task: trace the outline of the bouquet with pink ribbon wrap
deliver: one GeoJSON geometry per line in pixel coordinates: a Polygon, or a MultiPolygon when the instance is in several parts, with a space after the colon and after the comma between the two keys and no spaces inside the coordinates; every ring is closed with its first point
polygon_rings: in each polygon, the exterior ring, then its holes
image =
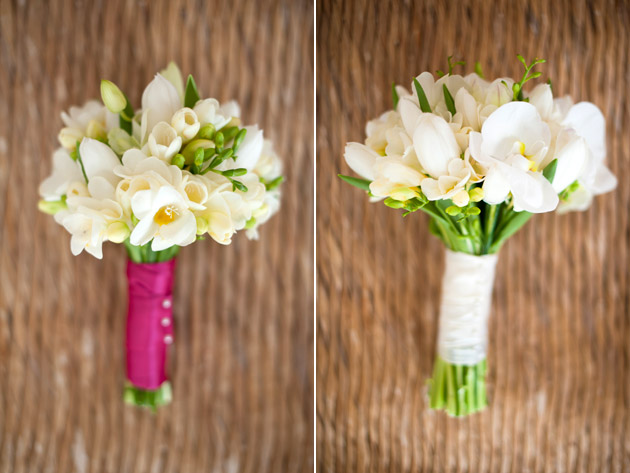
{"type": "Polygon", "coordinates": [[[546,61],[537,59],[530,63],[518,55],[524,69],[521,79],[503,78],[486,80],[477,62],[474,73],[463,76],[452,72],[464,62],[453,63],[449,56],[447,72],[437,71],[437,78],[425,71],[411,81],[411,92],[402,87],[392,86],[394,108],[366,125],[366,143],[348,143],[345,152],[345,161],[360,177],[340,176],[345,181],[369,193],[372,201],[381,200],[389,207],[402,210],[405,216],[420,210],[430,216],[429,229],[446,247],[436,356],[433,375],[429,385],[429,406],[455,416],[463,416],[483,410],[487,404],[486,386],[488,325],[495,271],[499,250],[534,214],[586,210],[595,196],[614,190],[617,180],[605,163],[606,154],[605,121],[603,114],[594,104],[586,102],[575,103],[569,96],[555,98],[550,80],[527,90],[524,86],[542,75],[534,67],[546,61]]]}
{"type": "Polygon", "coordinates": [[[124,397],[127,402],[153,408],[170,402],[172,396],[166,370],[168,346],[174,342],[173,303],[172,299],[176,256],[180,248],[208,236],[222,245],[230,244],[234,234],[243,229],[249,238],[258,238],[258,228],[279,209],[282,165],[271,144],[256,125],[242,125],[239,106],[234,102],[221,103],[213,98],[202,99],[191,75],[185,83],[177,66],[172,63],[143,90],[141,109],[134,109],[124,93],[112,81],[101,81],[101,101],[91,101],[62,113],[63,127],[58,136],[61,147],[54,152],[52,174],[41,183],[39,209],[50,214],[71,234],[71,251],[75,256],[85,251],[100,259],[104,242],[124,243],[129,257],[127,268],[129,299],[126,333],[126,354],[127,384],[124,397]]]}

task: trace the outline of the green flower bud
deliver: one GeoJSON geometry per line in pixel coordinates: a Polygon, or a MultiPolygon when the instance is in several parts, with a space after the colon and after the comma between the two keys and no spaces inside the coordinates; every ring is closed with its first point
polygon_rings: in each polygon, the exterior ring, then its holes
{"type": "Polygon", "coordinates": [[[233,138],[235,137],[239,130],[238,127],[233,126],[231,127],[224,127],[221,131],[224,137],[224,142],[228,142],[233,138]]]}
{"type": "Polygon", "coordinates": [[[204,160],[204,149],[202,148],[198,148],[195,150],[194,157],[194,161],[193,161],[195,166],[199,167],[203,164],[204,160]]]}
{"type": "Polygon", "coordinates": [[[51,215],[55,215],[58,212],[67,208],[67,204],[66,204],[65,200],[53,201],[40,200],[38,203],[38,209],[43,212],[51,215]]]}
{"type": "Polygon", "coordinates": [[[461,208],[456,206],[448,206],[450,207],[446,208],[446,213],[451,216],[456,216],[460,214],[461,212],[461,208]]]}
{"type": "Polygon", "coordinates": [[[203,218],[200,217],[196,217],[196,221],[197,227],[196,234],[198,235],[202,235],[208,231],[208,229],[209,225],[207,220],[203,218]]]}
{"type": "Polygon", "coordinates": [[[206,124],[200,128],[198,135],[199,138],[207,140],[212,140],[215,135],[216,131],[215,126],[212,124],[206,124]]]}
{"type": "Polygon", "coordinates": [[[471,207],[470,207],[466,210],[465,214],[471,216],[479,215],[481,211],[480,210],[478,207],[473,206],[471,207]]]}
{"type": "Polygon", "coordinates": [[[470,200],[473,202],[480,202],[484,197],[484,192],[482,188],[480,187],[474,187],[476,188],[472,188],[469,192],[470,200]]]}
{"type": "Polygon", "coordinates": [[[185,157],[181,154],[177,153],[171,160],[171,164],[177,166],[178,168],[183,169],[185,162],[185,157]]]}
{"type": "Polygon", "coordinates": [[[221,148],[224,146],[225,142],[224,136],[222,132],[218,132],[215,134],[214,141],[214,142],[217,148],[221,148]]]}
{"type": "Polygon", "coordinates": [[[234,140],[233,148],[235,152],[242,143],[245,138],[247,130],[245,129],[241,129],[237,134],[234,140]]]}
{"type": "Polygon", "coordinates": [[[186,164],[190,164],[194,163],[195,153],[198,148],[208,149],[206,148],[214,148],[214,145],[212,141],[203,139],[195,139],[187,144],[181,152],[185,159],[186,164]]]}
{"type": "Polygon", "coordinates": [[[125,96],[119,88],[112,82],[108,80],[102,80],[100,89],[103,102],[108,109],[113,113],[118,114],[126,108],[127,100],[125,96]]]}
{"type": "Polygon", "coordinates": [[[397,209],[404,208],[405,206],[405,202],[396,200],[390,197],[386,199],[385,198],[384,204],[389,207],[392,208],[397,209]]]}

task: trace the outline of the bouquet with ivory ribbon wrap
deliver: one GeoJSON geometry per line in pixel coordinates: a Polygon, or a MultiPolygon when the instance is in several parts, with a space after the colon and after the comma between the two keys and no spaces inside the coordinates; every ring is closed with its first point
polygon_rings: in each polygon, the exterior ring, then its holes
{"type": "Polygon", "coordinates": [[[110,81],[101,81],[102,103],[94,100],[61,115],[65,126],[59,133],[60,148],[53,153],[53,173],[41,183],[39,209],[49,214],[71,234],[71,251],[75,256],[85,251],[101,259],[103,242],[124,243],[129,257],[127,268],[129,295],[126,337],[127,384],[124,397],[127,402],[153,408],[171,401],[171,388],[166,376],[167,346],[173,342],[172,291],[176,256],[180,248],[207,236],[226,246],[237,231],[244,230],[249,238],[258,238],[258,226],[267,221],[279,208],[282,165],[271,144],[256,125],[242,126],[239,108],[235,101],[221,104],[214,98],[202,99],[191,75],[185,85],[177,65],[172,63],[143,90],[141,109],[134,109],[124,93],[110,81]]]}
{"type": "Polygon", "coordinates": [[[502,244],[526,223],[533,214],[554,211],[587,210],[594,196],[614,190],[617,180],[604,163],[606,154],[605,119],[595,104],[586,102],[574,103],[570,97],[554,98],[550,80],[525,91],[524,85],[542,74],[533,70],[543,59],[528,63],[519,55],[525,70],[520,80],[501,78],[491,81],[485,79],[477,62],[474,73],[464,76],[453,74],[453,67],[464,64],[448,62],[448,73],[437,71],[438,79],[427,71],[413,79],[410,92],[401,87],[392,86],[394,109],[367,123],[365,143],[348,143],[345,150],[346,163],[361,178],[339,175],[347,182],[367,192],[373,201],[384,199],[385,206],[404,210],[403,217],[420,209],[430,216],[429,230],[444,242],[446,249],[436,360],[429,391],[431,409],[444,409],[451,415],[460,416],[477,412],[487,405],[485,381],[488,322],[497,256],[502,244]]]}

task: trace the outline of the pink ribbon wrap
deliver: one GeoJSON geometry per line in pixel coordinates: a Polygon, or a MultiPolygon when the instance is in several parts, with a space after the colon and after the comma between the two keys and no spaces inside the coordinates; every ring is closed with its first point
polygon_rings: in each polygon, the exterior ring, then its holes
{"type": "Polygon", "coordinates": [[[128,312],[126,330],[126,358],[127,378],[136,387],[148,390],[157,390],[167,378],[166,373],[167,347],[173,342],[172,292],[174,277],[175,259],[166,262],[154,263],[135,263],[129,260],[127,266],[127,272],[129,292],[128,301],[128,312]]]}

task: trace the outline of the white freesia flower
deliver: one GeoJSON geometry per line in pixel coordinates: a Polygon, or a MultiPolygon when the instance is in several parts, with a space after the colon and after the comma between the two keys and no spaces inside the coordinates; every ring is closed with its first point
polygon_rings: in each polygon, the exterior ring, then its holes
{"type": "Polygon", "coordinates": [[[265,139],[263,142],[263,146],[260,158],[252,171],[261,178],[270,181],[282,175],[282,161],[273,148],[272,141],[265,139]]]}
{"type": "Polygon", "coordinates": [[[151,83],[145,88],[142,97],[141,143],[144,144],[148,138],[148,134],[154,129],[155,125],[161,122],[169,123],[172,117],[178,110],[182,108],[182,102],[176,88],[169,81],[159,74],[157,74],[151,83]]]}
{"type": "Polygon", "coordinates": [[[184,194],[183,187],[183,172],[176,166],[170,165],[155,157],[147,157],[141,150],[133,149],[126,152],[123,156],[122,161],[122,165],[117,166],[114,170],[115,174],[121,178],[116,189],[116,198],[122,205],[125,215],[130,216],[132,211],[131,206],[131,200],[138,191],[150,189],[156,191],[165,186],[170,186],[176,189],[182,189],[182,194],[184,194]]]}
{"type": "Polygon", "coordinates": [[[563,124],[573,129],[577,135],[583,138],[588,146],[589,153],[588,158],[577,178],[579,185],[578,189],[571,194],[566,202],[562,202],[559,210],[563,212],[574,210],[584,210],[590,206],[593,196],[602,194],[615,189],[618,181],[604,163],[606,155],[605,128],[605,120],[601,112],[594,104],[587,102],[581,102],[571,107],[564,119],[563,124]]]}
{"type": "Polygon", "coordinates": [[[120,179],[113,171],[120,163],[118,158],[111,148],[99,141],[93,139],[85,138],[81,143],[79,150],[84,169],[88,180],[88,189],[91,195],[98,199],[110,199],[114,197],[116,187],[120,179]]]}
{"type": "Polygon", "coordinates": [[[71,158],[67,150],[60,148],[53,153],[53,169],[51,175],[42,182],[39,188],[39,192],[42,198],[47,201],[57,201],[61,199],[63,195],[67,194],[68,187],[74,182],[85,182],[79,164],[71,158]]]}
{"type": "Polygon", "coordinates": [[[81,141],[84,137],[93,138],[105,138],[109,130],[118,125],[118,117],[114,114],[108,111],[104,105],[98,101],[93,100],[88,102],[81,107],[71,107],[68,113],[62,111],[61,116],[65,126],[60,132],[58,137],[61,144],[64,148],[71,150],[75,149],[76,143],[81,141]]]}
{"type": "Polygon", "coordinates": [[[547,212],[555,209],[558,203],[558,197],[552,186],[543,175],[540,166],[546,156],[551,138],[549,128],[541,119],[535,107],[525,102],[512,102],[498,108],[485,122],[480,133],[474,132],[470,134],[470,149],[472,157],[488,169],[483,188],[485,201],[490,204],[497,204],[505,200],[510,191],[514,200],[514,210],[519,211],[524,210],[535,213],[547,212]]]}
{"type": "Polygon", "coordinates": [[[159,122],[154,127],[148,138],[148,148],[152,155],[166,162],[170,162],[171,158],[180,151],[182,144],[182,138],[174,128],[165,122],[159,122]]]}
{"type": "Polygon", "coordinates": [[[217,100],[213,98],[209,98],[207,99],[198,101],[193,109],[201,125],[211,124],[218,130],[219,130],[228,124],[232,118],[232,113],[239,113],[238,107],[235,108],[231,102],[229,106],[230,107],[222,108],[217,100]]]}
{"type": "Polygon", "coordinates": [[[237,151],[237,157],[235,161],[229,160],[223,164],[231,165],[235,168],[244,168],[251,172],[255,168],[262,154],[264,141],[262,129],[260,131],[257,125],[244,127],[247,131],[244,139],[237,151]]]}
{"type": "Polygon", "coordinates": [[[174,114],[171,120],[171,124],[179,136],[181,136],[184,142],[188,142],[197,135],[201,126],[195,112],[189,108],[182,108],[174,114]]]}
{"type": "Polygon", "coordinates": [[[413,188],[419,187],[426,176],[422,174],[419,170],[401,159],[388,157],[379,157],[374,166],[375,178],[370,185],[370,190],[373,195],[379,197],[390,197],[399,201],[405,201],[418,196],[419,192],[413,188]]]}
{"type": "Polygon", "coordinates": [[[84,250],[99,259],[102,259],[102,243],[107,240],[107,230],[109,225],[114,222],[119,221],[122,216],[122,209],[118,203],[110,199],[101,200],[90,197],[71,197],[67,198],[68,210],[55,214],[55,220],[62,225],[72,235],[71,242],[71,250],[74,255],[78,255],[84,250]]]}
{"type": "Polygon", "coordinates": [[[236,232],[231,216],[230,208],[228,204],[221,193],[214,193],[207,199],[203,212],[197,213],[205,226],[203,230],[209,234],[212,239],[221,244],[226,245],[231,244],[231,238],[236,232]]]}
{"type": "Polygon", "coordinates": [[[160,74],[171,83],[175,88],[181,101],[183,104],[185,91],[184,87],[184,83],[181,72],[177,64],[171,61],[166,68],[161,71],[160,70],[160,74]]]}
{"type": "Polygon", "coordinates": [[[399,113],[394,111],[390,111],[383,114],[377,119],[369,121],[366,126],[366,133],[367,137],[365,141],[366,145],[375,151],[380,155],[385,155],[388,142],[386,134],[389,130],[395,127],[402,127],[402,121],[399,113]]]}
{"type": "Polygon", "coordinates": [[[175,245],[184,246],[195,242],[197,226],[195,216],[191,211],[185,198],[175,189],[169,186],[164,186],[157,190],[151,189],[138,191],[131,199],[131,205],[133,213],[139,221],[131,233],[130,238],[131,245],[141,246],[152,240],[151,247],[153,251],[160,251],[175,245]]]}
{"type": "Polygon", "coordinates": [[[469,195],[465,187],[472,175],[472,171],[467,162],[459,158],[455,158],[448,163],[448,173],[437,178],[426,178],[421,183],[421,188],[427,199],[431,200],[452,199],[457,206],[462,207],[469,203],[469,195]]]}

